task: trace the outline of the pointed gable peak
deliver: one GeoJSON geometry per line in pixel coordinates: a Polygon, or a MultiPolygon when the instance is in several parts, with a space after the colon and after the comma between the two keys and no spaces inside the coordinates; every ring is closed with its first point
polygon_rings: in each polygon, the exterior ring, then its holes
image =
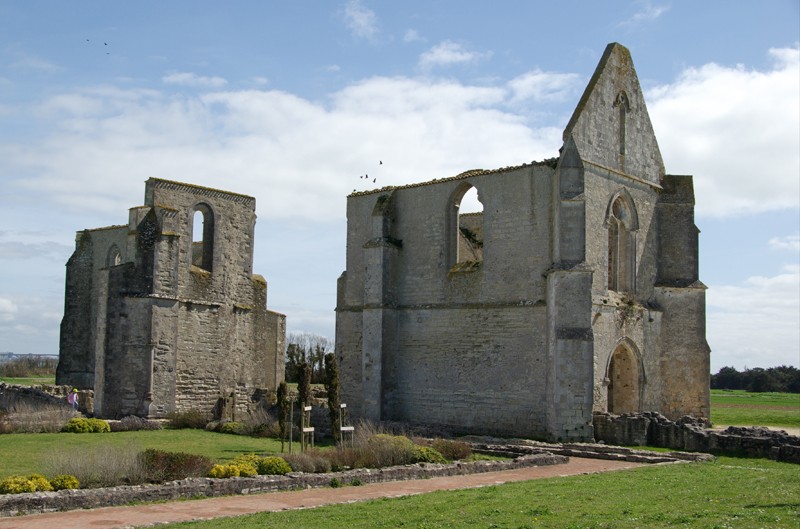
{"type": "Polygon", "coordinates": [[[618,43],[610,43],[606,48],[595,71],[584,92],[563,134],[564,141],[571,137],[582,159],[654,183],[658,184],[664,173],[663,161],[658,146],[629,50],[618,43]]]}

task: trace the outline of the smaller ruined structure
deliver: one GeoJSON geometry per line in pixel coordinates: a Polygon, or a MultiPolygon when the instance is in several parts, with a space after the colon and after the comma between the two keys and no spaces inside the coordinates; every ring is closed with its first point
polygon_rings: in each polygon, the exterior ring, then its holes
{"type": "Polygon", "coordinates": [[[246,411],[283,380],[284,362],[285,316],[266,309],[267,283],[263,277],[252,273],[254,234],[256,218],[254,197],[153,178],[146,182],[145,205],[130,209],[128,224],[81,231],[76,236],[76,248],[66,265],[65,313],[62,321],[57,384],[67,384],[83,389],[94,389],[94,415],[110,418],[126,416],[162,417],[170,413],[194,410],[221,418],[233,418],[246,411]]]}

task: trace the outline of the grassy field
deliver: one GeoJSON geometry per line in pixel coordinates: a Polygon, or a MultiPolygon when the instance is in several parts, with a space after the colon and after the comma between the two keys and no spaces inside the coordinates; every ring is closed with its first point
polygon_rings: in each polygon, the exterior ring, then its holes
{"type": "Polygon", "coordinates": [[[800,428],[800,394],[792,393],[750,393],[740,390],[711,390],[711,407],[712,421],[715,426],[727,426],[731,425],[748,426],[752,425],[800,428]]]}
{"type": "Polygon", "coordinates": [[[721,458],[715,463],[662,465],[609,473],[538,480],[468,490],[444,492],[303,510],[267,513],[202,522],[165,525],[170,528],[212,529],[257,528],[403,528],[427,529],[452,528],[626,528],[696,527],[701,528],[797,528],[800,514],[800,473],[795,465],[764,460],[721,458]]]}
{"type": "Polygon", "coordinates": [[[141,431],[94,434],[47,433],[37,434],[10,434],[0,435],[0,479],[10,475],[25,475],[42,471],[44,461],[49,455],[59,451],[69,453],[96,449],[101,444],[123,447],[131,446],[143,450],[149,448],[204,455],[218,461],[230,460],[241,454],[255,452],[259,453],[280,452],[280,442],[273,439],[258,438],[217,433],[201,430],[183,429],[175,430],[141,431]]]}
{"type": "Polygon", "coordinates": [[[47,384],[51,385],[55,384],[55,376],[50,376],[46,377],[0,377],[0,381],[10,384],[23,385],[27,386],[34,385],[42,385],[47,384]]]}

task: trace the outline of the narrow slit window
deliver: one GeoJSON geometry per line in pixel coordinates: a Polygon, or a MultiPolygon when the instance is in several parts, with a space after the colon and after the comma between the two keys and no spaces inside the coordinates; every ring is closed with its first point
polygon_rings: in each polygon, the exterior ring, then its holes
{"type": "Polygon", "coordinates": [[[194,209],[192,228],[193,232],[192,241],[192,265],[207,271],[212,271],[213,259],[214,220],[212,211],[208,206],[201,204],[194,209]]]}

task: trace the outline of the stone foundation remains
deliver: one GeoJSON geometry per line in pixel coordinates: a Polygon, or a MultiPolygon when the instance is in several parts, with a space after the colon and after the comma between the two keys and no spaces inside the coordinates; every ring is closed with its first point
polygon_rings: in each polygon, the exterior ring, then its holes
{"type": "MultiPolygon", "coordinates": [[[[0,410],[9,410],[21,403],[34,407],[45,405],[54,405],[69,406],[66,400],[66,396],[72,390],[72,386],[57,386],[51,385],[31,386],[11,385],[0,381],[0,410]]],[[[78,390],[78,411],[91,415],[93,411],[93,390],[78,390]]]]}
{"type": "Polygon", "coordinates": [[[596,439],[612,445],[640,446],[644,445],[690,451],[739,456],[767,458],[785,462],[800,463],[800,437],[762,427],[730,427],[721,431],[707,429],[706,421],[689,417],[685,417],[674,422],[655,412],[616,415],[605,413],[594,414],[594,430],[596,439]]]}

